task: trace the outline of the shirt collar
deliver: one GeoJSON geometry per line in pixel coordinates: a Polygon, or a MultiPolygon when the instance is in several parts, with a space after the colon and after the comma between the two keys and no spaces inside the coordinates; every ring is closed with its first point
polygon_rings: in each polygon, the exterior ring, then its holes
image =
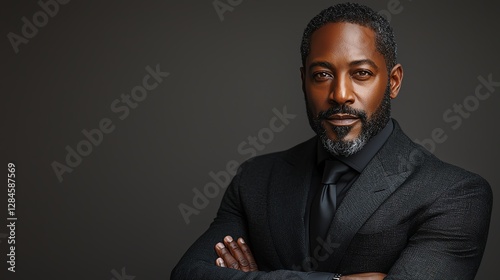
{"type": "Polygon", "coordinates": [[[371,160],[384,144],[392,133],[394,126],[392,119],[391,118],[386,125],[378,134],[371,138],[361,150],[355,154],[347,157],[343,156],[334,156],[329,153],[323,146],[321,141],[318,137],[318,142],[317,157],[318,161],[317,164],[320,165],[328,158],[334,158],[339,160],[348,165],[355,170],[360,173],[361,173],[371,160]]]}

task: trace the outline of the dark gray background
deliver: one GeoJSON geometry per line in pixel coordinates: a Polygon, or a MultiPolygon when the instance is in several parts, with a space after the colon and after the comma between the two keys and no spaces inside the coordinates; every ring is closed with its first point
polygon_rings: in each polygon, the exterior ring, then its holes
{"type": "MultiPolygon", "coordinates": [[[[339,1],[244,1],[220,19],[210,1],[72,1],[60,7],[58,14],[15,54],[7,38],[8,32],[21,33],[23,15],[30,19],[41,7],[34,1],[10,1],[4,1],[0,10],[2,22],[1,58],[2,126],[2,155],[4,167],[10,160],[17,164],[17,279],[113,279],[112,271],[126,268],[126,274],[140,279],[168,279],[171,270],[187,248],[207,227],[215,215],[222,192],[186,224],[177,208],[181,202],[192,206],[193,188],[201,189],[212,180],[208,172],[224,170],[227,162],[233,160],[241,162],[249,157],[236,151],[239,144],[269,125],[273,108],[281,109],[286,105],[288,112],[298,116],[258,154],[286,149],[312,136],[305,112],[299,77],[299,45],[303,29],[311,18],[322,9],[339,1]],[[116,127],[72,172],[63,175],[64,180],[60,183],[50,165],[54,160],[64,164],[67,144],[74,148],[84,137],[80,130],[97,128],[99,120],[110,117],[116,127]],[[123,121],[110,110],[110,103],[142,82],[147,65],[156,66],[171,74],[123,121]]],[[[493,80],[500,82],[498,22],[499,3],[494,1],[444,1],[400,0],[403,10],[391,17],[399,45],[399,59],[405,70],[403,88],[393,105],[393,115],[413,139],[429,138],[433,129],[441,126],[449,138],[437,146],[435,154],[442,159],[480,174],[489,181],[496,196],[500,178],[494,160],[498,159],[499,88],[454,131],[443,119],[443,113],[473,94],[481,76],[492,74],[493,80]]],[[[487,248],[477,279],[489,279],[499,260],[499,205],[496,199],[487,248]]],[[[0,279],[5,279],[7,246],[5,239],[0,239],[0,279]]],[[[1,196],[1,223],[6,224],[7,192],[4,186],[1,196]]],[[[378,10],[387,9],[388,0],[360,1],[378,10]]],[[[8,232],[4,226],[0,226],[0,234],[8,232]]]]}

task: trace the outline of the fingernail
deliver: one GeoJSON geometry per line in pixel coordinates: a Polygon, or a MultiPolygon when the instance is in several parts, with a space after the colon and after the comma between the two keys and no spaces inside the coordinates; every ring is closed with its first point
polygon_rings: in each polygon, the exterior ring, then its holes
{"type": "Polygon", "coordinates": [[[224,244],[219,242],[219,244],[218,242],[216,246],[218,247],[216,248],[223,249],[225,247],[224,244]]]}
{"type": "Polygon", "coordinates": [[[219,265],[219,266],[224,267],[225,267],[224,260],[223,262],[222,258],[218,258],[217,261],[219,265]]]}
{"type": "Polygon", "coordinates": [[[239,242],[243,244],[245,244],[245,242],[243,238],[239,238],[239,242]]]}
{"type": "Polygon", "coordinates": [[[225,239],[226,242],[232,242],[233,240],[234,239],[230,236],[226,236],[225,239]]]}

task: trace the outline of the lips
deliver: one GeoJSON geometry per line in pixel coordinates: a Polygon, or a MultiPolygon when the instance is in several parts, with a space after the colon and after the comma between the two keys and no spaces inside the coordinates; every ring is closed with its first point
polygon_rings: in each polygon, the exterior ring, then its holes
{"type": "Polygon", "coordinates": [[[329,116],[327,119],[328,122],[335,126],[350,126],[359,121],[359,117],[355,116],[356,115],[344,114],[336,114],[329,116]]]}

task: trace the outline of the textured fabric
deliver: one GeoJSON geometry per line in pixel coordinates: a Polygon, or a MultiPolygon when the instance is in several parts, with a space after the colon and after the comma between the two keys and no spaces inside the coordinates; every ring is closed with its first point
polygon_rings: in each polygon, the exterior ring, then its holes
{"type": "Polygon", "coordinates": [[[307,270],[347,274],[367,272],[380,272],[388,274],[387,279],[474,279],[485,248],[492,206],[492,195],[490,185],[480,176],[439,160],[422,147],[412,142],[395,123],[393,133],[349,189],[338,209],[322,246],[328,254],[308,256],[308,242],[304,220],[312,172],[316,165],[317,138],[313,138],[287,151],[260,156],[242,164],[238,173],[227,188],[215,219],[208,229],[187,251],[172,272],[171,279],[177,280],[266,279],[307,279],[311,274],[307,270]],[[247,273],[227,268],[220,268],[215,265],[216,254],[213,246],[227,235],[246,238],[261,271],[247,273]]]}

